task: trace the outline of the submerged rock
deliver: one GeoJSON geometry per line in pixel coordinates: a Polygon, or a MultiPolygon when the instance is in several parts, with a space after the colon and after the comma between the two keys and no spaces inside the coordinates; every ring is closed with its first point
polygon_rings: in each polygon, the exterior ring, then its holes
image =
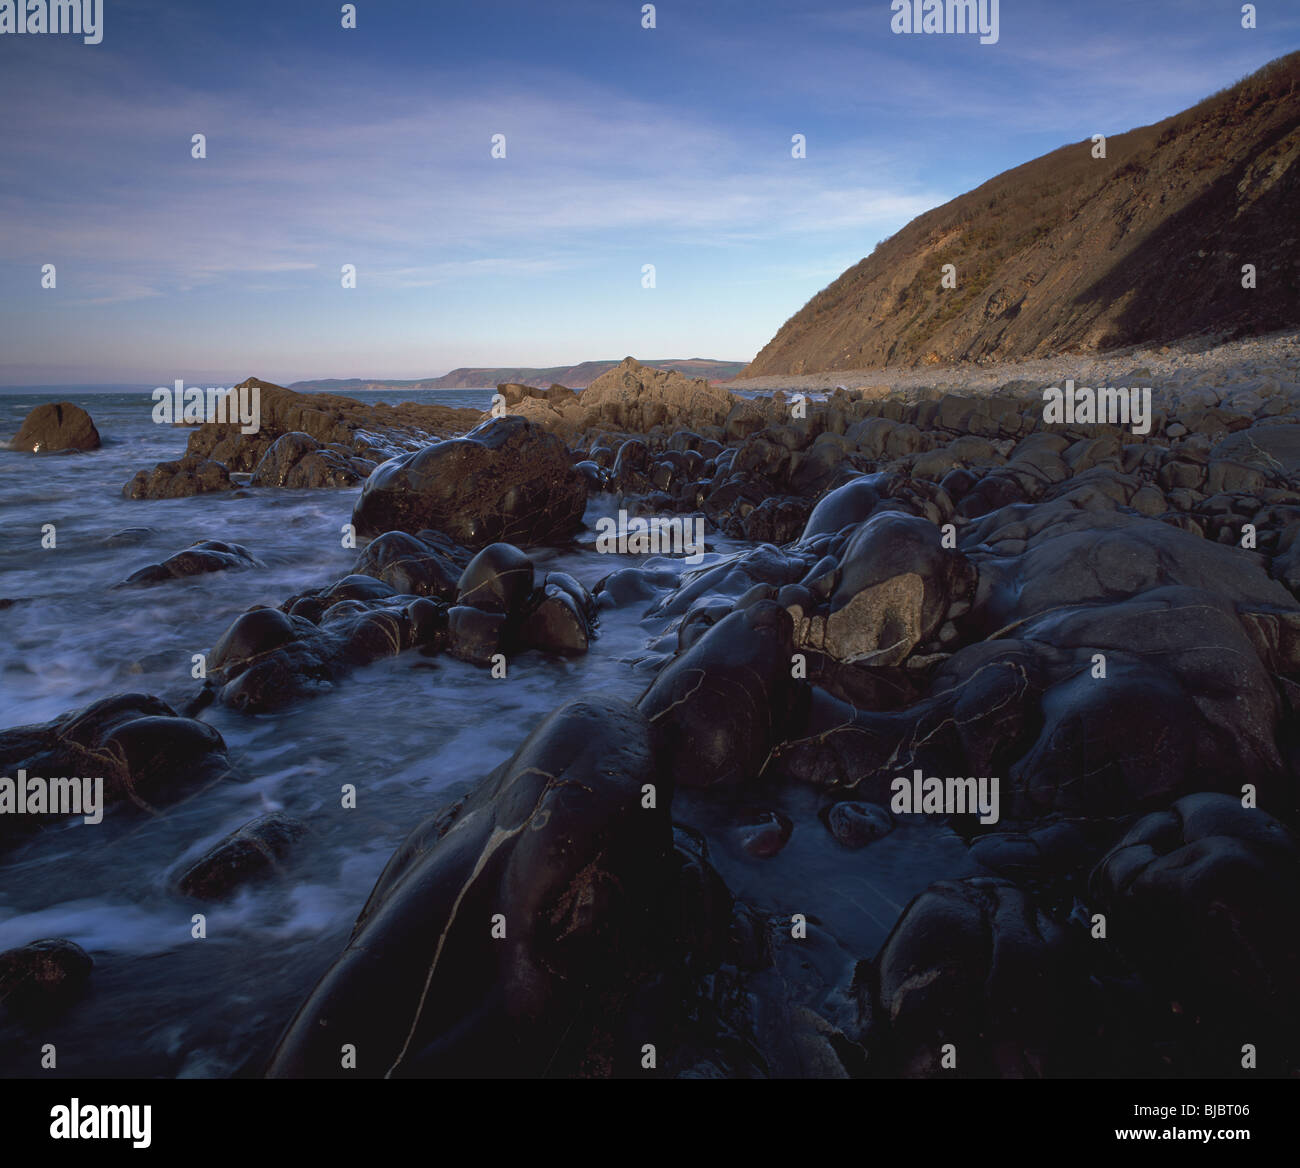
{"type": "Polygon", "coordinates": [[[65,1009],[81,997],[89,980],[95,962],[77,943],[63,939],[42,939],[22,947],[0,952],[0,1004],[12,1017],[31,1022],[39,1022],[65,1009]]]}
{"type": "Polygon", "coordinates": [[[270,813],[248,822],[221,841],[180,876],[177,885],[181,892],[197,899],[214,900],[224,897],[244,884],[280,872],[294,844],[307,830],[303,824],[281,813],[270,813]]]}
{"type": "Polygon", "coordinates": [[[246,570],[263,565],[242,545],[212,540],[204,540],[155,564],[140,569],[130,575],[120,586],[146,585],[177,578],[185,578],[212,572],[246,570]]]}

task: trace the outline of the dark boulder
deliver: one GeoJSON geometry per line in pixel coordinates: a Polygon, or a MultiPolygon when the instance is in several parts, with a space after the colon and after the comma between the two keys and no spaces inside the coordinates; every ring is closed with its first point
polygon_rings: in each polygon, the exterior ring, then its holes
{"type": "Polygon", "coordinates": [[[66,450],[87,451],[98,449],[101,445],[100,436],[89,414],[80,407],[68,402],[40,404],[28,414],[10,445],[15,450],[46,453],[66,450]]]}
{"type": "Polygon", "coordinates": [[[148,585],[172,579],[191,577],[212,572],[246,570],[263,565],[242,545],[206,539],[158,563],[142,568],[131,574],[122,585],[148,585]]]}
{"type": "Polygon", "coordinates": [[[425,530],[415,535],[401,531],[389,531],[375,538],[360,551],[352,572],[375,577],[390,585],[397,593],[435,597],[448,601],[455,596],[460,577],[469,560],[469,553],[439,532],[425,530]]]}
{"type": "Polygon", "coordinates": [[[637,704],[653,723],[660,738],[663,766],[674,782],[693,787],[738,785],[757,776],[773,743],[780,740],[795,697],[796,683],[792,680],[793,630],[789,614],[772,601],[761,601],[720,621],[665,667],[637,704]]]}
{"type": "Polygon", "coordinates": [[[280,1041],[267,1071],[270,1077],[479,1077],[626,1073],[639,1064],[641,1041],[655,1041],[629,1012],[629,994],[637,981],[673,958],[671,922],[680,918],[667,791],[650,807],[642,790],[658,782],[650,725],[636,710],[613,700],[578,700],[561,707],[534,731],[513,758],[484,779],[461,804],[422,823],[394,854],[361,913],[347,948],[310,994],[280,1041]],[[356,1070],[341,1069],[340,1044],[356,1045],[356,1070]]]}
{"type": "Polygon", "coordinates": [[[222,840],[184,872],[178,880],[178,888],[184,894],[201,900],[217,900],[248,883],[280,872],[295,842],[307,830],[300,822],[280,813],[270,813],[250,821],[222,840]]]}
{"type": "Polygon", "coordinates": [[[1300,848],[1293,832],[1264,810],[1244,807],[1239,796],[1200,792],[1177,800],[1169,810],[1155,812],[1138,821],[1094,870],[1090,885],[1099,909],[1108,916],[1108,939],[1134,958],[1167,992],[1193,1009],[1256,1027],[1295,1027],[1300,1020],[1294,989],[1300,977],[1300,911],[1294,893],[1300,885],[1300,848]]]}
{"type": "Polygon", "coordinates": [[[44,939],[0,953],[0,1004],[11,1017],[30,1022],[41,1022],[59,1013],[81,997],[89,980],[95,962],[78,944],[64,939],[44,939]]]}
{"type": "Polygon", "coordinates": [[[1065,932],[1008,881],[978,877],[934,884],[909,904],[883,946],[876,962],[881,1012],[888,1020],[888,1053],[895,1073],[907,1078],[1036,1078],[1070,1073],[1082,1017],[1086,978],[1068,951],[1065,932]]]}
{"type": "Polygon", "coordinates": [[[151,471],[140,470],[123,488],[123,496],[133,499],[173,499],[234,489],[227,467],[223,463],[193,455],[187,455],[181,459],[160,463],[151,471]]]}
{"type": "Polygon", "coordinates": [[[352,517],[359,533],[370,537],[393,529],[415,533],[430,527],[469,547],[478,548],[500,541],[529,545],[565,539],[579,528],[587,500],[587,482],[572,465],[563,442],[537,425],[513,414],[484,422],[462,438],[446,440],[386,461],[369,477],[352,517]]]}
{"type": "MultiPolygon", "coordinates": [[[[234,774],[222,738],[213,727],[189,718],[179,717],[174,709],[160,699],[140,694],[120,694],[43,724],[0,730],[0,774],[14,779],[22,769],[29,778],[78,777],[102,778],[104,807],[132,804],[148,813],[234,774]]],[[[0,846],[12,844],[33,830],[59,822],[64,817],[52,812],[46,814],[0,815],[0,846]]]]}
{"type": "Polygon", "coordinates": [[[534,569],[532,561],[523,553],[509,543],[494,543],[479,551],[466,567],[458,582],[456,604],[469,606],[486,611],[514,616],[519,613],[533,589],[534,569]]]}

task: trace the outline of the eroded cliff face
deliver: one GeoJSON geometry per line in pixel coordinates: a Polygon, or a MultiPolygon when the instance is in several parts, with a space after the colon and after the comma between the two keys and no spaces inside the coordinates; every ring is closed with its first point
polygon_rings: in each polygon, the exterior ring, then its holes
{"type": "Polygon", "coordinates": [[[1106,138],[1104,159],[1093,140],[1072,144],[1023,165],[918,218],[833,282],[784,325],[741,376],[1030,357],[1164,341],[1210,331],[1232,336],[1273,331],[1300,323],[1300,260],[1296,259],[1300,193],[1300,53],[1294,53],[1188,110],[1154,125],[1106,138]],[[944,287],[944,265],[952,264],[956,287],[944,287]],[[1246,264],[1254,265],[1254,288],[1244,287],[1246,264]]]}

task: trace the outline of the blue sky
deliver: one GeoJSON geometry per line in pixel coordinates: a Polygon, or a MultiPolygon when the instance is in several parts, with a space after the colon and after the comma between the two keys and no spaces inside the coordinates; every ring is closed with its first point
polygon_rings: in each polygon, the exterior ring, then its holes
{"type": "Polygon", "coordinates": [[[424,377],[461,365],[558,364],[620,356],[749,358],[817,291],[917,214],[1055,146],[1160,120],[1300,45],[1300,4],[1263,1],[1257,30],[1242,30],[1238,2],[1002,0],[996,45],[968,36],[893,35],[889,0],[853,4],[814,0],[670,0],[656,5],[656,29],[642,29],[641,0],[357,0],[357,29],[342,29],[339,3],[310,0],[104,0],[103,43],[89,47],[74,37],[0,35],[0,385],[120,382],[229,384],[251,374],[281,382],[310,377],[424,377]],[[56,264],[58,288],[40,289],[41,265],[56,264]],[[207,135],[207,159],[191,158],[192,134],[207,135]],[[807,135],[807,158],[791,158],[792,134],[807,135]],[[341,265],[357,266],[357,288],[340,287],[341,265]],[[491,158],[491,136],[506,134],[506,159],[491,158]],[[656,288],[642,288],[642,264],[655,264],[656,288]]]}

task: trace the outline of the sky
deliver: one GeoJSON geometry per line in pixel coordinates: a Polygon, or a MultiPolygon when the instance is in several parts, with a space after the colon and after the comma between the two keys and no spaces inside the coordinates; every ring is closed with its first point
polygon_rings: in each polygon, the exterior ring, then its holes
{"type": "Polygon", "coordinates": [[[1001,0],[996,44],[968,35],[894,34],[890,0],[664,0],[647,23],[640,0],[357,0],[355,28],[343,28],[342,3],[313,0],[103,0],[102,38],[0,34],[0,386],[110,383],[231,385],[251,375],[280,383],[320,377],[411,378],[437,376],[457,366],[557,365],[610,357],[750,359],[809,298],[918,214],[1057,146],[1160,121],[1300,45],[1300,3],[1262,0],[1255,30],[1241,28],[1241,4],[1222,0],[1001,0]],[[206,158],[193,158],[193,135],[206,136],[206,158]],[[343,288],[343,265],[354,265],[356,287],[343,288]],[[793,135],[805,135],[806,157],[794,157],[793,135]],[[504,135],[506,157],[493,157],[493,135],[504,135]],[[55,287],[41,287],[46,264],[54,265],[55,287]]]}

